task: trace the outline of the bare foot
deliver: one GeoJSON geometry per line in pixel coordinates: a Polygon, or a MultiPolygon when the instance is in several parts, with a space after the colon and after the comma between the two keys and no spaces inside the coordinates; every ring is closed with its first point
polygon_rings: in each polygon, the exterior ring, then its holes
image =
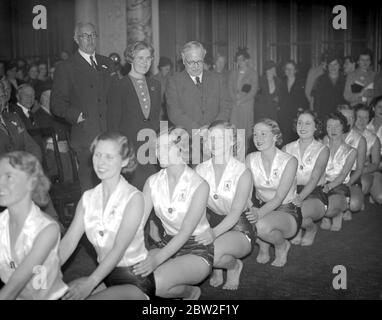
{"type": "Polygon", "coordinates": [[[343,219],[344,221],[348,221],[352,220],[352,214],[350,210],[347,210],[343,215],[343,219]]]}
{"type": "Polygon", "coordinates": [[[213,269],[213,272],[210,278],[209,284],[213,287],[217,287],[221,285],[223,282],[223,270],[221,269],[213,269]]]}
{"type": "Polygon", "coordinates": [[[263,264],[267,263],[270,259],[269,253],[268,249],[267,251],[264,251],[260,250],[256,259],[257,262],[263,264]]]}
{"type": "Polygon", "coordinates": [[[321,229],[328,230],[331,228],[331,222],[329,218],[324,217],[322,220],[321,226],[320,224],[321,229]]]}
{"type": "Polygon", "coordinates": [[[342,212],[336,216],[332,218],[332,225],[330,230],[333,231],[340,231],[342,227],[343,214],[342,212]]]}
{"type": "Polygon", "coordinates": [[[291,241],[292,244],[296,245],[300,245],[302,240],[302,229],[300,229],[298,233],[291,241]]]}
{"type": "Polygon", "coordinates": [[[234,268],[232,269],[228,269],[227,272],[227,280],[224,286],[223,285],[223,289],[230,290],[237,290],[239,285],[240,276],[243,266],[243,264],[241,260],[240,259],[236,259],[236,264],[234,268]]]}
{"type": "Polygon", "coordinates": [[[289,241],[285,240],[286,244],[278,247],[275,246],[275,254],[276,258],[272,263],[271,265],[277,267],[281,267],[285,265],[287,261],[287,255],[291,245],[289,241]]]}
{"type": "Polygon", "coordinates": [[[318,226],[315,224],[313,224],[313,227],[309,229],[307,229],[303,238],[301,242],[301,245],[304,246],[310,246],[313,244],[316,234],[318,230],[318,226]]]}
{"type": "Polygon", "coordinates": [[[190,286],[189,293],[190,294],[182,299],[184,300],[198,300],[201,294],[201,289],[197,286],[190,286]]]}

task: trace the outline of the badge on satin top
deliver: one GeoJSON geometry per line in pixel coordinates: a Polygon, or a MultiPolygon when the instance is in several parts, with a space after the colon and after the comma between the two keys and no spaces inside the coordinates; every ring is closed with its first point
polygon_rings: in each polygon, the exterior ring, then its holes
{"type": "Polygon", "coordinates": [[[224,183],[223,190],[225,191],[229,191],[231,190],[232,182],[231,180],[228,180],[224,181],[224,183]]]}

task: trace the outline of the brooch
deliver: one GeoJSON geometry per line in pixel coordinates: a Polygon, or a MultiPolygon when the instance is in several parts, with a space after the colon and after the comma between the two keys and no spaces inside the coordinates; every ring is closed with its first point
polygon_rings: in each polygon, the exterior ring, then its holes
{"type": "Polygon", "coordinates": [[[178,200],[178,201],[183,202],[185,202],[186,198],[186,194],[187,190],[182,190],[179,195],[178,200]]]}
{"type": "Polygon", "coordinates": [[[279,174],[279,170],[277,169],[276,168],[273,172],[273,177],[276,178],[277,178],[279,174]]]}
{"type": "Polygon", "coordinates": [[[232,181],[230,180],[226,180],[228,181],[224,181],[224,185],[223,190],[226,191],[230,191],[232,183],[232,181]]]}
{"type": "Polygon", "coordinates": [[[102,65],[102,69],[103,68],[107,69],[108,67],[106,65],[102,65]]]}

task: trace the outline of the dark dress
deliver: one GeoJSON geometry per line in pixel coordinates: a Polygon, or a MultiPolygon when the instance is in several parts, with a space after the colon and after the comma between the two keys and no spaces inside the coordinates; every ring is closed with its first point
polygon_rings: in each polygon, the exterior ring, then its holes
{"type": "Polygon", "coordinates": [[[275,84],[275,89],[273,93],[270,93],[269,83],[268,83],[266,75],[262,75],[260,79],[259,84],[259,90],[256,97],[255,104],[255,121],[256,121],[262,118],[269,118],[278,121],[277,115],[277,111],[279,106],[279,100],[281,81],[277,76],[274,80],[275,84]]]}
{"type": "Polygon", "coordinates": [[[318,78],[314,87],[313,86],[312,95],[314,98],[314,109],[322,120],[330,113],[335,111],[338,105],[346,103],[344,96],[344,91],[346,79],[341,73],[335,83],[332,81],[327,73],[326,73],[318,78]]]}
{"type": "MultiPolygon", "coordinates": [[[[149,163],[144,164],[140,163],[139,154],[140,147],[144,145],[148,138],[144,141],[137,141],[139,131],[143,129],[151,129],[151,134],[150,141],[155,140],[155,132],[159,129],[160,123],[161,99],[161,91],[160,82],[154,79],[146,77],[146,81],[150,97],[150,113],[148,118],[144,117],[136,91],[132,81],[128,75],[121,79],[112,86],[108,100],[109,107],[107,112],[108,130],[120,132],[127,137],[134,147],[138,161],[138,165],[134,172],[126,176],[129,182],[140,190],[142,190],[145,182],[149,176],[157,172],[159,168],[156,164],[155,149],[155,144],[150,146],[150,155],[155,164],[149,163]]],[[[148,155],[149,151],[147,149],[144,155],[148,155]]]]}
{"type": "Polygon", "coordinates": [[[283,144],[286,144],[292,141],[297,139],[297,135],[294,130],[294,120],[296,117],[299,109],[307,109],[309,105],[308,101],[305,95],[304,82],[301,78],[297,77],[291,88],[288,92],[287,79],[285,78],[281,81],[280,94],[278,117],[278,123],[280,127],[283,137],[283,144]]]}

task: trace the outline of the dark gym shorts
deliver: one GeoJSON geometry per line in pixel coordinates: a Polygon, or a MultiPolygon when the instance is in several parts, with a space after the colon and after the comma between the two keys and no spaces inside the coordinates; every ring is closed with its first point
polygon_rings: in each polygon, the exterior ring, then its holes
{"type": "MultiPolygon", "coordinates": [[[[245,214],[245,212],[243,212],[240,216],[238,222],[229,230],[232,231],[237,231],[241,232],[247,237],[251,244],[251,250],[253,250],[256,240],[256,226],[251,224],[248,220],[245,214]]],[[[207,208],[207,217],[210,224],[212,228],[213,228],[219,224],[226,216],[217,214],[213,211],[211,209],[207,208]]]]}
{"type": "MultiPolygon", "coordinates": [[[[327,206],[328,204],[328,196],[323,191],[323,186],[316,186],[314,190],[308,195],[306,199],[316,199],[320,200],[323,204],[327,206]]],[[[305,186],[303,185],[297,185],[297,192],[298,194],[301,193],[301,192],[305,186]]]]}
{"type": "MultiPolygon", "coordinates": [[[[195,241],[195,237],[192,235],[176,254],[175,254],[170,258],[173,258],[184,255],[190,254],[194,255],[199,256],[205,260],[205,261],[212,269],[214,260],[214,244],[212,243],[208,245],[204,245],[199,243],[195,241]]],[[[161,241],[154,243],[158,248],[162,248],[168,244],[174,236],[169,235],[165,233],[164,234],[161,241]]]]}
{"type": "MultiPolygon", "coordinates": [[[[277,208],[272,211],[281,211],[290,214],[294,217],[297,226],[295,234],[291,237],[286,239],[288,240],[292,240],[298,233],[301,227],[303,218],[302,217],[301,208],[296,206],[292,203],[288,203],[286,204],[282,204],[277,208]]],[[[254,206],[257,207],[262,207],[265,203],[256,199],[254,202],[254,206]]]]}
{"type": "Polygon", "coordinates": [[[346,198],[350,197],[350,191],[349,187],[344,184],[341,184],[336,187],[330,190],[327,194],[328,198],[329,197],[332,195],[342,195],[346,197],[346,198]]]}
{"type": "Polygon", "coordinates": [[[114,269],[104,280],[105,285],[108,287],[119,285],[131,284],[137,287],[142,291],[149,297],[151,298],[155,297],[155,293],[156,289],[155,284],[154,274],[153,272],[147,276],[143,277],[139,275],[135,275],[133,272],[133,266],[126,267],[115,267],[114,269]]]}

